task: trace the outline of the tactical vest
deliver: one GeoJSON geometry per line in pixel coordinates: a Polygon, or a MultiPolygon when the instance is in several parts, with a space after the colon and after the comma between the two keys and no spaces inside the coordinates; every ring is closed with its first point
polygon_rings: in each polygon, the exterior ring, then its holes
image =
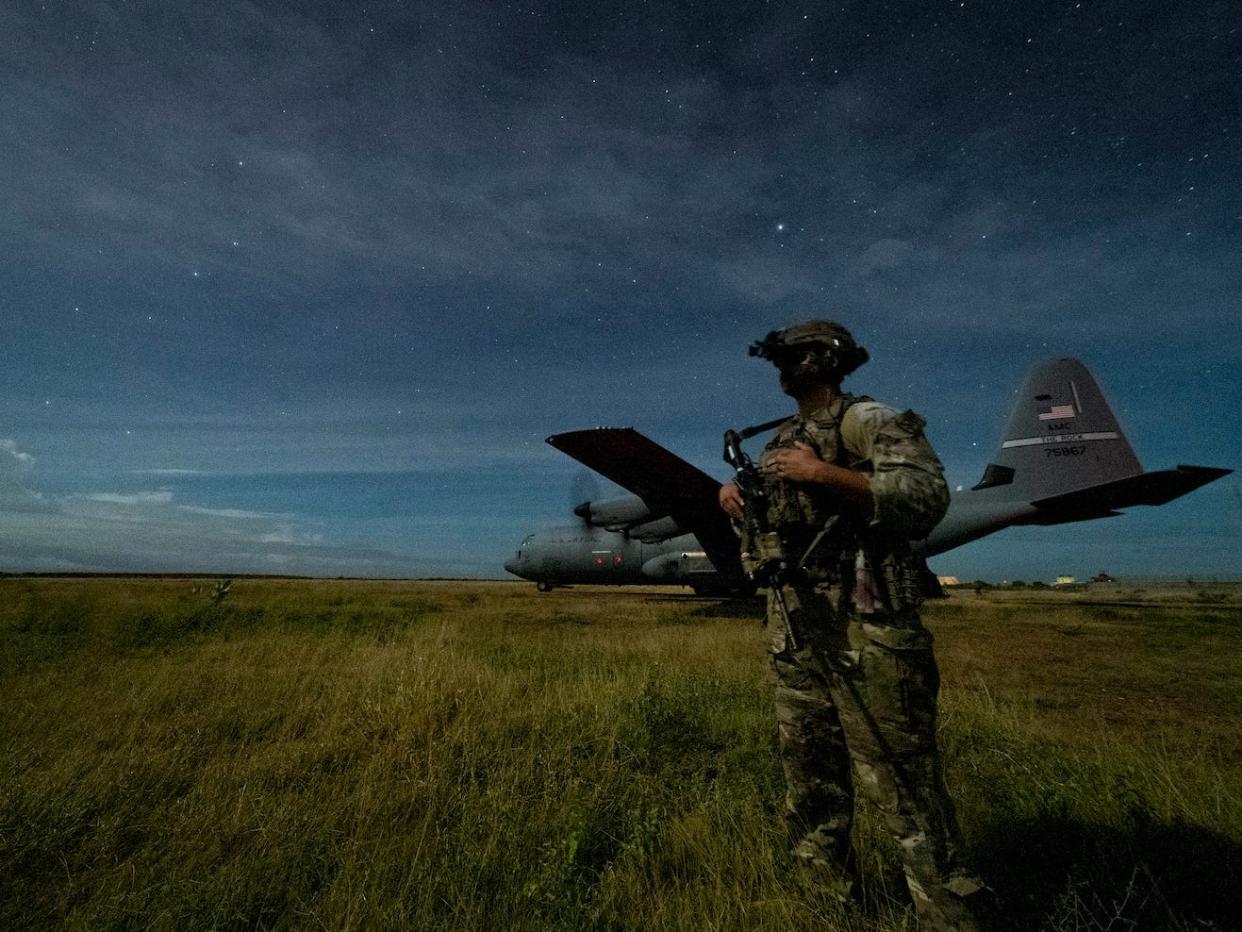
{"type": "MultiPolygon", "coordinates": [[[[780,536],[789,556],[798,561],[806,556],[804,566],[826,568],[838,566],[847,553],[857,546],[859,515],[847,505],[843,508],[840,496],[823,487],[807,483],[794,483],[765,473],[769,521],[780,536]]],[[[765,448],[759,463],[765,465],[772,452],[804,442],[825,462],[846,468],[859,469],[864,463],[846,448],[841,433],[841,424],[847,411],[856,403],[873,400],[869,397],[844,394],[806,419],[796,416],[785,421],[765,448]]]]}

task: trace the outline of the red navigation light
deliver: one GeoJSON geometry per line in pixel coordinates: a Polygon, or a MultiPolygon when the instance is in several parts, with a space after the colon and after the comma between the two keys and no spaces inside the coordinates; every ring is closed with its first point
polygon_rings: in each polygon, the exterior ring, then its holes
{"type": "Polygon", "coordinates": [[[614,565],[621,565],[623,561],[622,560],[622,555],[618,554],[614,556],[614,565]]]}
{"type": "Polygon", "coordinates": [[[595,565],[600,566],[604,565],[604,560],[601,558],[597,557],[594,562],[595,562],[595,565]]]}

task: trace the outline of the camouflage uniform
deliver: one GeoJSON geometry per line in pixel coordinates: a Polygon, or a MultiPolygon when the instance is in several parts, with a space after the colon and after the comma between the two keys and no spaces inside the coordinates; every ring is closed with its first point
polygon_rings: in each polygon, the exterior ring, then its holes
{"type": "Polygon", "coordinates": [[[782,424],[759,462],[762,467],[774,450],[804,441],[825,461],[868,472],[875,507],[871,522],[844,513],[830,490],[812,483],[790,483],[765,473],[771,524],[779,532],[786,556],[805,566],[804,582],[782,588],[800,643],[797,652],[787,648],[785,623],[769,592],[768,613],[780,745],[787,784],[786,814],[797,856],[811,873],[841,893],[849,890],[849,839],[855,785],[879,809],[885,829],[898,841],[909,889],[923,929],[978,929],[966,899],[982,886],[961,868],[955,812],[942,780],[935,733],[938,680],[931,635],[919,618],[918,563],[907,542],[925,537],[947,509],[948,493],[940,462],[923,435],[920,417],[846,394],[804,420],[797,416],[782,424]]]}

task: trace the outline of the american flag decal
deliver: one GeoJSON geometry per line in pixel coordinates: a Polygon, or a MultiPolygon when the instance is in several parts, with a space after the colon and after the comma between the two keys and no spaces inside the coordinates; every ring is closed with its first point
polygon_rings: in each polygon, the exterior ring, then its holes
{"type": "Polygon", "coordinates": [[[1038,419],[1042,421],[1073,418],[1075,415],[1074,405],[1066,404],[1064,405],[1052,405],[1049,410],[1039,412],[1038,419]]]}

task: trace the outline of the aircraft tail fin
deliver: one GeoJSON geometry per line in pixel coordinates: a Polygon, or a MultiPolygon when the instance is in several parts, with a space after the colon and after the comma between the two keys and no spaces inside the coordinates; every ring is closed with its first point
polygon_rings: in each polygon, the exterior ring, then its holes
{"type": "Polygon", "coordinates": [[[1141,475],[1143,469],[1093,377],[1079,360],[1064,358],[1043,363],[1032,370],[1021,387],[997,451],[974,490],[1008,487],[1002,497],[1035,502],[1141,475]]]}
{"type": "Polygon", "coordinates": [[[1124,508],[1140,505],[1162,505],[1232,472],[1228,469],[1186,465],[1145,473],[1092,375],[1080,361],[1064,358],[1041,363],[1031,371],[1020,388],[1000,444],[979,483],[951,502],[949,513],[921,547],[927,555],[937,554],[1013,525],[1051,525],[1115,516],[1124,508]]]}

